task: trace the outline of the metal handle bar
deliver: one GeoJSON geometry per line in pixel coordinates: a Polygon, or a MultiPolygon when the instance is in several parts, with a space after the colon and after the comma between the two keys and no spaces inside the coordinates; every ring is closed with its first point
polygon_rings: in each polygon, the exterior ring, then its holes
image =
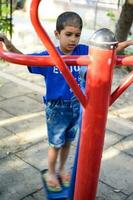
{"type": "MultiPolygon", "coordinates": [[[[54,61],[51,56],[42,56],[26,55],[20,54],[4,51],[4,50],[1,46],[0,49],[0,57],[4,58],[3,59],[12,63],[18,64],[19,63],[20,65],[37,66],[43,67],[48,66],[53,66],[55,65],[54,61]]],[[[71,65],[86,66],[90,63],[89,58],[89,56],[61,56],[63,60],[67,65],[71,65]]]]}
{"type": "MultiPolygon", "coordinates": [[[[0,57],[4,58],[3,59],[12,63],[18,64],[19,63],[21,65],[38,66],[42,67],[47,66],[53,66],[55,65],[54,61],[53,61],[51,56],[38,56],[26,55],[9,52],[5,51],[2,46],[2,44],[1,42],[0,49],[0,57]]],[[[64,55],[66,56],[61,56],[61,57],[66,64],[69,65],[87,66],[90,64],[90,57],[88,56],[68,56],[64,55]]],[[[119,66],[133,66],[133,56],[127,56],[123,55],[125,56],[116,56],[116,65],[119,66]]]]}

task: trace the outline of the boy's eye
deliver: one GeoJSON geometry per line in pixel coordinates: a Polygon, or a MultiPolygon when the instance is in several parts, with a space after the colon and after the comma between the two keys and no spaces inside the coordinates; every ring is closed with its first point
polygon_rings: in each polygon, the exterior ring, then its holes
{"type": "Polygon", "coordinates": [[[66,37],[67,35],[68,37],[72,35],[72,33],[66,33],[66,37]]]}
{"type": "MultiPolygon", "coordinates": [[[[66,36],[69,37],[73,35],[73,33],[66,33],[66,36]]],[[[80,33],[76,34],[75,33],[75,37],[80,37],[80,33]]]]}
{"type": "Polygon", "coordinates": [[[77,34],[74,36],[79,37],[80,37],[80,34],[77,34]]]}

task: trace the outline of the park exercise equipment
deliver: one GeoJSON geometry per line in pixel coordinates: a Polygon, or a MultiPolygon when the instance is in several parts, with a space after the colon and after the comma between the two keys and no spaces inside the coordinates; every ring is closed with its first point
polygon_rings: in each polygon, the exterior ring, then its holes
{"type": "MultiPolygon", "coordinates": [[[[89,41],[89,56],[60,56],[52,42],[46,32],[42,27],[39,20],[38,15],[38,7],[41,0],[32,0],[30,12],[31,20],[36,32],[40,38],[42,42],[48,51],[51,56],[38,56],[22,55],[4,51],[1,43],[0,48],[0,57],[8,61],[13,63],[17,63],[21,65],[43,66],[44,67],[48,65],[52,66],[56,65],[62,73],[62,74],[80,102],[83,108],[82,122],[81,129],[81,135],[79,144],[79,148],[75,183],[72,192],[75,195],[71,195],[64,199],[79,200],[95,200],[98,181],[100,169],[101,160],[103,148],[107,116],[109,106],[133,83],[133,71],[129,75],[111,95],[111,89],[113,74],[113,70],[115,65],[119,66],[124,65],[128,66],[133,65],[133,56],[116,56],[116,48],[118,43],[115,38],[114,34],[108,29],[101,29],[95,32],[92,36],[89,41]],[[84,65],[88,66],[89,70],[87,70],[85,95],[81,90],[71,73],[67,65],[71,65],[69,64],[73,65],[84,66],[84,65]]],[[[63,199],[62,197],[58,197],[58,199],[63,199]]]]}

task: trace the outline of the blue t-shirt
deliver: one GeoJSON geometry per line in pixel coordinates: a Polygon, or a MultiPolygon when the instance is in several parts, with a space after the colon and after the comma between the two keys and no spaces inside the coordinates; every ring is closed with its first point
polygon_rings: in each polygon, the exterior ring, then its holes
{"type": "MultiPolygon", "coordinates": [[[[44,98],[46,102],[50,100],[70,100],[73,96],[74,95],[73,92],[67,83],[63,76],[59,70],[56,66],[47,66],[43,67],[31,66],[28,68],[31,73],[39,74],[43,76],[44,76],[45,86],[46,84],[46,94],[44,98]]],[[[71,55],[88,55],[88,46],[81,44],[80,44],[76,46],[71,55]]],[[[80,85],[80,66],[68,66],[71,72],[79,85],[80,85]]],[[[48,55],[48,52],[46,51],[42,51],[42,52],[31,54],[34,55],[39,55],[41,56],[48,55]]],[[[64,54],[59,48],[60,47],[56,47],[57,50],[61,55],[65,55],[64,54]]]]}

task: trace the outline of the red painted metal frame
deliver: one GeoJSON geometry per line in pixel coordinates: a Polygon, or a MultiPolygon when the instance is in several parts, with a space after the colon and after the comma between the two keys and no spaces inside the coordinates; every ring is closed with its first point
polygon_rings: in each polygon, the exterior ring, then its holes
{"type": "MultiPolygon", "coordinates": [[[[37,66],[43,67],[46,66],[54,66],[55,64],[55,63],[51,56],[38,56],[26,55],[20,54],[4,51],[4,50],[1,45],[0,52],[0,56],[5,60],[15,64],[19,63],[20,65],[37,66]]],[[[90,63],[89,58],[89,56],[61,56],[63,60],[67,65],[71,65],[86,66],[90,63]]]]}
{"type": "MultiPolygon", "coordinates": [[[[111,95],[110,101],[110,105],[112,105],[119,96],[133,83],[133,70],[121,83],[111,95]]],[[[133,66],[133,63],[132,64],[133,66]]]]}
{"type": "MultiPolygon", "coordinates": [[[[55,65],[55,63],[51,56],[36,56],[20,54],[9,52],[5,51],[1,42],[0,43],[0,56],[5,60],[15,64],[19,63],[21,65],[38,66],[42,67],[47,66],[51,66],[55,65]]],[[[90,60],[89,56],[61,56],[64,62],[68,65],[72,65],[87,66],[90,64],[90,60]]],[[[133,65],[133,56],[116,56],[116,60],[115,65],[120,66],[124,65],[125,66],[129,66],[133,65]]]]}
{"type": "Polygon", "coordinates": [[[90,52],[89,54],[92,59],[92,63],[90,64],[89,73],[87,73],[86,90],[86,94],[89,98],[89,102],[86,107],[83,113],[81,132],[80,144],[77,170],[76,177],[75,191],[74,200],[94,200],[96,196],[96,193],[100,168],[101,159],[102,155],[104,140],[106,122],[110,98],[110,95],[112,80],[113,69],[115,57],[115,50],[107,50],[94,47],[90,47],[90,52]]]}
{"type": "MultiPolygon", "coordinates": [[[[55,65],[54,61],[53,61],[51,56],[37,56],[18,54],[10,52],[4,51],[2,43],[0,43],[0,57],[9,62],[22,65],[34,66],[38,66],[42,67],[47,66],[51,66],[55,65]]],[[[119,96],[133,83],[133,76],[132,72],[131,72],[118,87],[111,95],[110,100],[110,105],[112,105],[119,96]]],[[[67,65],[71,65],[86,66],[90,64],[90,57],[88,56],[61,56],[63,60],[67,65]]],[[[133,65],[133,56],[117,56],[115,65],[119,66],[124,65],[129,66],[133,65]]],[[[81,103],[82,105],[82,102],[81,103]]]]}
{"type": "Polygon", "coordinates": [[[133,56],[127,56],[121,55],[120,57],[120,55],[116,57],[116,65],[119,66],[123,66],[121,65],[126,66],[131,66],[129,65],[133,66],[133,56]]]}
{"type": "Polygon", "coordinates": [[[127,79],[115,90],[111,96],[110,95],[112,82],[113,70],[115,64],[120,65],[133,65],[133,56],[127,57],[116,57],[114,49],[110,50],[106,49],[102,49],[92,46],[90,48],[89,56],[80,57],[68,56],[61,57],[55,48],[53,44],[45,31],[42,27],[38,19],[38,15],[37,13],[40,0],[32,0],[30,13],[32,23],[38,35],[49,52],[50,56],[51,57],[37,56],[38,57],[15,54],[9,52],[5,52],[0,46],[0,56],[6,60],[14,63],[18,63],[24,65],[32,65],[39,66],[56,65],[62,73],[65,78],[84,108],[83,113],[81,132],[81,137],[78,163],[75,189],[74,200],[95,200],[98,181],[101,160],[103,148],[108,108],[133,81],[133,73],[131,73],[127,79]],[[66,64],[87,65],[89,66],[89,74],[87,71],[86,87],[85,96],[82,92],[71,73],[66,64]]]}

